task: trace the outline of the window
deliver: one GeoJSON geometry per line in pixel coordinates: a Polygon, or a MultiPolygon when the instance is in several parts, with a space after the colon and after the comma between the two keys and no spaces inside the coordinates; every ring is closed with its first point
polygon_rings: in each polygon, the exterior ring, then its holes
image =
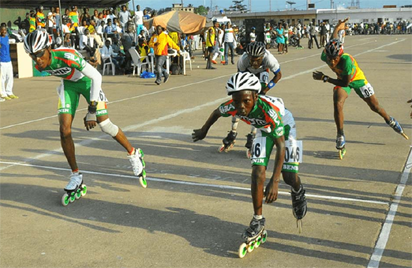
{"type": "Polygon", "coordinates": [[[363,19],[363,22],[368,22],[370,20],[366,19],[363,19]]]}

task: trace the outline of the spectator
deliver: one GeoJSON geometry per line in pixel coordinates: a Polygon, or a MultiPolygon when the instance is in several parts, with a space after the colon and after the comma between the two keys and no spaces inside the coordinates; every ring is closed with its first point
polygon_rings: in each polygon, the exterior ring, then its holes
{"type": "Polygon", "coordinates": [[[37,9],[36,18],[36,23],[37,27],[35,28],[43,28],[43,30],[46,26],[46,20],[45,16],[43,12],[43,6],[41,6],[37,9]]]}
{"type": "Polygon", "coordinates": [[[47,18],[46,27],[46,31],[50,34],[48,35],[53,36],[53,32],[55,25],[54,16],[53,18],[53,13],[51,12],[49,12],[47,18]]]}
{"type": "Polygon", "coordinates": [[[4,92],[0,92],[0,98],[8,100],[15,99],[19,98],[13,94],[13,69],[11,61],[10,53],[9,36],[7,35],[7,31],[6,26],[2,25],[0,28],[0,61],[1,83],[1,90],[4,90],[4,92]]]}
{"type": "Polygon", "coordinates": [[[102,58],[104,61],[104,63],[109,62],[111,57],[111,59],[117,70],[121,70],[120,65],[116,58],[118,55],[113,52],[113,49],[111,45],[110,44],[110,40],[106,40],[105,42],[105,46],[101,49],[101,54],[102,58]]]}
{"type": "Polygon", "coordinates": [[[119,21],[122,28],[123,32],[126,32],[128,24],[127,26],[127,24],[131,16],[130,12],[127,10],[126,9],[126,5],[122,5],[122,9],[119,14],[119,21]]]}
{"type": "Polygon", "coordinates": [[[308,46],[309,49],[312,49],[313,45],[313,40],[315,40],[317,48],[319,49],[321,48],[318,43],[318,41],[316,35],[318,31],[316,25],[315,25],[311,23],[310,24],[309,32],[310,34],[310,38],[308,46]]]}
{"type": "Polygon", "coordinates": [[[327,32],[326,23],[324,22],[323,21],[320,27],[320,46],[323,47],[325,46],[327,38],[327,32]]]}
{"type": "Polygon", "coordinates": [[[71,9],[70,13],[68,15],[71,21],[73,27],[78,27],[79,25],[79,18],[77,10],[76,12],[77,7],[76,6],[72,6],[71,9]]]}
{"type": "Polygon", "coordinates": [[[276,41],[278,44],[278,52],[279,54],[283,54],[284,46],[285,43],[284,32],[283,24],[280,22],[279,21],[278,26],[276,29],[276,41]]]}
{"type": "Polygon", "coordinates": [[[164,29],[160,26],[156,26],[157,33],[152,36],[149,43],[149,47],[153,48],[156,62],[155,73],[156,71],[156,79],[155,83],[160,86],[161,81],[162,73],[164,77],[164,83],[168,82],[169,76],[166,70],[162,66],[166,61],[166,57],[168,53],[168,46],[180,52],[179,46],[175,43],[173,41],[164,31],[164,29]]]}
{"type": "Polygon", "coordinates": [[[250,38],[250,42],[255,42],[256,40],[256,38],[255,27],[253,27],[252,26],[251,31],[249,35],[250,38]]]}
{"type": "Polygon", "coordinates": [[[30,30],[30,13],[26,13],[26,17],[24,21],[23,19],[22,25],[22,29],[24,29],[26,35],[27,34],[28,34],[30,30]]]}
{"type": "Polygon", "coordinates": [[[90,24],[91,16],[89,14],[89,8],[85,8],[83,9],[84,13],[81,16],[81,21],[83,25],[83,21],[86,21],[86,24],[90,24]]]}
{"type": "Polygon", "coordinates": [[[207,59],[206,69],[215,69],[211,64],[211,57],[215,49],[215,41],[216,43],[215,36],[215,31],[214,27],[210,27],[205,34],[205,56],[207,59]]]}
{"type": "Polygon", "coordinates": [[[212,63],[216,64],[216,59],[219,55],[221,58],[221,63],[224,64],[224,38],[225,25],[222,25],[222,28],[219,27],[215,28],[215,32],[217,36],[216,40],[215,53],[212,59],[212,63]]]}
{"type": "Polygon", "coordinates": [[[236,40],[233,29],[232,30],[231,24],[229,21],[225,30],[224,38],[225,48],[225,65],[229,64],[228,63],[228,54],[230,48],[231,54],[231,63],[234,64],[234,49],[236,40]]]}
{"type": "Polygon", "coordinates": [[[151,17],[148,13],[146,9],[144,9],[143,12],[143,19],[146,20],[150,19],[151,17]]]}
{"type": "Polygon", "coordinates": [[[132,60],[131,55],[129,51],[130,48],[135,45],[134,40],[133,26],[132,23],[128,23],[130,22],[126,23],[126,30],[124,34],[122,35],[121,40],[123,47],[123,48],[125,55],[125,71],[126,73],[130,73],[131,68],[131,64],[132,60]]]}
{"type": "Polygon", "coordinates": [[[111,20],[109,18],[107,24],[107,25],[104,29],[105,39],[107,39],[109,37],[114,37],[117,33],[117,27],[114,25],[113,25],[111,20]]]}
{"type": "Polygon", "coordinates": [[[91,20],[94,20],[97,24],[97,22],[99,19],[99,13],[97,9],[95,9],[93,15],[91,16],[91,20]]]}
{"type": "Polygon", "coordinates": [[[136,31],[137,35],[140,34],[141,31],[143,26],[143,17],[144,15],[142,11],[140,11],[140,5],[138,5],[137,4],[135,13],[133,19],[133,20],[136,26],[136,31]]]}

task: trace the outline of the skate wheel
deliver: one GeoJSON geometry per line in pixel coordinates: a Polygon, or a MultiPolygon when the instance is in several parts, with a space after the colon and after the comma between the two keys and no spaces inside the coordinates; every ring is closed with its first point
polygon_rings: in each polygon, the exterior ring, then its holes
{"type": "Polygon", "coordinates": [[[224,145],[223,144],[220,148],[219,146],[218,152],[220,153],[226,150],[225,149],[224,145]]]}
{"type": "Polygon", "coordinates": [[[145,161],[144,162],[143,158],[141,158],[143,168],[147,167],[146,166],[145,161]]]}
{"type": "Polygon", "coordinates": [[[76,199],[75,192],[72,192],[70,195],[69,199],[70,203],[73,203],[76,199]]]}
{"type": "Polygon", "coordinates": [[[297,220],[297,224],[298,232],[301,233],[302,233],[302,220],[297,220]]]}
{"type": "MultiPolygon", "coordinates": [[[[140,184],[143,188],[147,188],[147,182],[145,178],[145,176],[140,176],[139,179],[140,184]]],[[[145,171],[144,172],[145,174],[145,171]]]]}
{"type": "Polygon", "coordinates": [[[254,250],[255,246],[255,241],[253,241],[249,243],[248,246],[247,251],[250,253],[254,250]]]}
{"type": "Polygon", "coordinates": [[[346,153],[346,149],[344,148],[340,150],[339,151],[339,157],[341,161],[344,157],[346,153]]]}
{"type": "Polygon", "coordinates": [[[248,251],[247,249],[247,245],[246,243],[242,243],[240,247],[239,246],[238,255],[240,258],[246,257],[244,256],[246,255],[248,251]]]}
{"type": "Polygon", "coordinates": [[[85,196],[87,192],[87,186],[85,184],[81,184],[83,185],[80,187],[82,187],[81,194],[83,196],[85,196]]]}
{"type": "Polygon", "coordinates": [[[256,241],[255,244],[255,248],[258,248],[261,244],[262,240],[262,236],[259,236],[256,241]]]}
{"type": "Polygon", "coordinates": [[[63,206],[66,206],[70,203],[68,194],[66,192],[62,197],[61,201],[63,206]]]}
{"type": "Polygon", "coordinates": [[[262,234],[262,244],[266,242],[267,238],[267,232],[265,229],[262,234]]]}
{"type": "Polygon", "coordinates": [[[81,189],[80,188],[76,191],[75,196],[76,200],[80,199],[82,195],[81,193],[81,189]]]}

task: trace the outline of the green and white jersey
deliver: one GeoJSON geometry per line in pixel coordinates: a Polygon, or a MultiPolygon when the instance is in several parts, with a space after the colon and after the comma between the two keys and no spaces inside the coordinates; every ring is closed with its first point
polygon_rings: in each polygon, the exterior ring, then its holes
{"type": "MultiPolygon", "coordinates": [[[[57,49],[51,50],[51,64],[43,70],[51,75],[59,77],[63,79],[75,82],[82,79],[85,76],[82,72],[85,67],[87,63],[83,58],[79,52],[74,49],[70,48],[59,48],[57,49]]],[[[40,70],[36,64],[36,69],[40,70]]]]}
{"type": "Polygon", "coordinates": [[[282,116],[285,115],[285,110],[284,105],[282,99],[269,96],[258,95],[258,97],[255,106],[252,110],[248,116],[240,116],[236,114],[237,112],[232,100],[227,101],[219,106],[219,110],[222,117],[234,116],[239,117],[243,121],[267,133],[274,139],[278,138],[284,135],[284,125],[282,120],[282,116]]]}

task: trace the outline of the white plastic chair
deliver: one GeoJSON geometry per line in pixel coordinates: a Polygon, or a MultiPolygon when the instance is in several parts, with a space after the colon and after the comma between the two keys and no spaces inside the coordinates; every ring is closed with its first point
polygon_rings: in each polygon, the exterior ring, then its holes
{"type": "Polygon", "coordinates": [[[173,51],[173,53],[169,53],[166,58],[166,70],[169,75],[170,71],[170,57],[174,57],[178,55],[177,50],[169,48],[171,49],[168,50],[173,51]]]}
{"type": "Polygon", "coordinates": [[[192,70],[192,63],[191,58],[189,52],[185,51],[183,53],[183,51],[180,53],[183,57],[183,75],[186,75],[186,61],[189,61],[190,70],[192,70]]]}
{"type": "Polygon", "coordinates": [[[102,55],[103,69],[103,75],[105,75],[106,69],[107,66],[107,70],[110,71],[110,67],[111,67],[112,75],[115,75],[115,66],[113,62],[112,63],[112,59],[109,55],[109,57],[103,57],[102,55]],[[108,59],[110,60],[106,62],[107,59],[108,59]]]}
{"type": "MultiPolygon", "coordinates": [[[[133,77],[135,74],[136,68],[137,70],[137,75],[140,76],[142,67],[146,65],[149,67],[150,66],[150,62],[149,61],[145,62],[142,62],[142,59],[146,58],[148,56],[140,56],[136,49],[135,48],[131,48],[130,47],[129,52],[132,58],[133,63],[133,77]]],[[[148,58],[147,60],[149,60],[148,58]]]]}

